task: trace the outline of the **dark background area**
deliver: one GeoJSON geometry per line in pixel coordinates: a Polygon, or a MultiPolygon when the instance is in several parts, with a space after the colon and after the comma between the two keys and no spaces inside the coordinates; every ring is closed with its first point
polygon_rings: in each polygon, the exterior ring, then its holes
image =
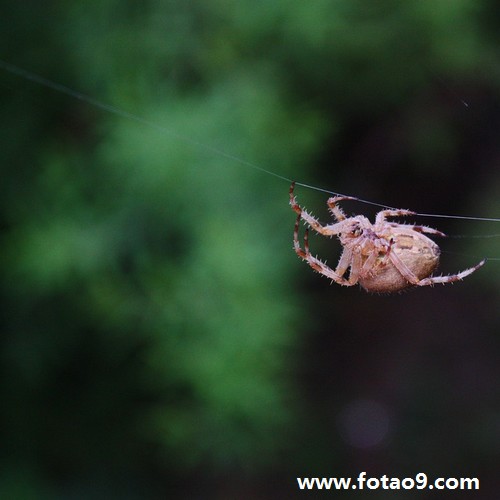
{"type": "MultiPolygon", "coordinates": [[[[246,162],[300,182],[421,213],[500,217],[500,113],[499,10],[493,1],[257,1],[106,1],[92,2],[12,2],[0,18],[1,59],[123,111],[117,114],[5,70],[0,70],[1,205],[0,490],[1,498],[299,498],[296,476],[356,477],[362,471],[373,477],[473,477],[481,479],[480,492],[451,492],[453,498],[496,498],[500,487],[498,472],[500,438],[499,377],[499,237],[498,222],[419,217],[414,220],[458,237],[438,241],[443,251],[440,273],[455,273],[491,256],[486,265],[463,282],[383,297],[331,284],[299,260],[291,249],[295,215],[288,205],[288,182],[241,163],[246,162]]],[[[327,222],[326,193],[297,187],[298,201],[327,222]]],[[[341,250],[337,241],[311,235],[311,250],[333,266],[341,250]]],[[[431,498],[434,491],[370,491],[371,498],[431,498]]],[[[344,209],[373,217],[376,207],[349,201],[344,209]]],[[[344,498],[359,498],[359,492],[349,491],[344,498]]]]}

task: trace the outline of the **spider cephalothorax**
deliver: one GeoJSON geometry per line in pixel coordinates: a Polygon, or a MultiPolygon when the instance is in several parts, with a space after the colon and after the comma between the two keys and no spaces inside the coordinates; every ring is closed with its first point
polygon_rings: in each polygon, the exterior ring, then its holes
{"type": "Polygon", "coordinates": [[[426,286],[438,283],[443,284],[461,280],[475,271],[485,263],[484,259],[476,265],[457,274],[445,276],[432,276],[439,263],[440,250],[437,244],[422,233],[444,236],[441,232],[426,226],[402,224],[386,221],[387,217],[415,215],[415,213],[407,210],[386,209],[379,212],[373,224],[364,216],[347,217],[337,203],[342,200],[355,198],[343,196],[331,197],[327,202],[330,211],[336,220],[333,224],[322,225],[312,216],[299,206],[294,195],[294,182],[290,188],[290,205],[297,214],[294,235],[294,248],[297,255],[307,262],[313,269],[341,285],[352,286],[358,283],[369,292],[389,293],[399,291],[412,286],[426,286]],[[298,239],[299,225],[301,219],[318,233],[327,236],[337,236],[344,250],[335,271],[309,252],[308,229],[306,229],[303,250],[298,239]],[[349,268],[349,276],[344,277],[349,268]]]}

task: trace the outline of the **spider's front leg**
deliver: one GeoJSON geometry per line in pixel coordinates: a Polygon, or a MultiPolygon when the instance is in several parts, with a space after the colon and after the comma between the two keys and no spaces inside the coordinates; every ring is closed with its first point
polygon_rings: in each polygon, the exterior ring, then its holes
{"type": "Polygon", "coordinates": [[[314,217],[310,214],[297,203],[294,193],[295,182],[292,182],[289,192],[290,198],[290,205],[294,211],[298,214],[299,218],[305,221],[311,227],[316,231],[321,234],[327,236],[332,236],[337,235],[341,231],[344,226],[342,221],[338,222],[335,224],[324,226],[314,217]]]}
{"type": "Polygon", "coordinates": [[[377,213],[376,218],[376,224],[379,224],[385,222],[387,217],[408,216],[417,215],[416,212],[404,209],[387,209],[381,211],[377,213]]]}
{"type": "Polygon", "coordinates": [[[350,250],[344,249],[336,270],[333,270],[323,262],[316,257],[312,256],[309,247],[308,229],[306,229],[304,237],[304,249],[301,248],[298,236],[301,217],[300,213],[296,220],[294,231],[294,249],[298,256],[309,264],[312,269],[332,280],[340,285],[347,286],[353,286],[358,282],[359,274],[361,267],[361,257],[358,253],[355,257],[350,250]],[[351,265],[351,271],[348,279],[342,277],[351,265]]]}
{"type": "Polygon", "coordinates": [[[292,208],[296,213],[300,215],[302,211],[301,207],[300,207],[297,202],[294,194],[295,182],[294,180],[291,184],[289,191],[290,200],[290,204],[292,208]]]}
{"type": "Polygon", "coordinates": [[[328,199],[327,202],[330,211],[335,218],[339,222],[345,220],[346,216],[342,209],[337,205],[338,202],[344,200],[356,200],[356,198],[348,196],[339,195],[328,199]]]}

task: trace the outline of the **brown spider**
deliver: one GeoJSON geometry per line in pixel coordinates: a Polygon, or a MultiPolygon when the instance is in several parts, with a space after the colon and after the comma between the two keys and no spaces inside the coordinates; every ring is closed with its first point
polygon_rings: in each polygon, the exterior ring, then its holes
{"type": "Polygon", "coordinates": [[[374,225],[363,215],[348,217],[337,204],[340,200],[356,199],[348,196],[337,196],[327,199],[328,207],[336,222],[325,226],[298,205],[294,193],[295,181],[290,186],[290,205],[297,214],[294,233],[294,248],[297,255],[308,263],[311,268],[341,285],[352,286],[358,283],[368,292],[388,293],[396,292],[412,286],[426,286],[440,283],[444,284],[461,280],[481,267],[486,262],[483,260],[473,267],[453,275],[443,276],[431,276],[438,266],[440,253],[438,245],[422,233],[444,236],[440,231],[424,226],[402,224],[386,221],[387,217],[416,215],[408,210],[385,209],[377,213],[374,225]],[[309,250],[308,232],[306,228],[303,250],[298,239],[299,225],[301,219],[318,233],[328,237],[337,236],[343,248],[337,268],[333,270],[316,257],[312,256],[309,250]],[[343,277],[350,267],[349,278],[343,277]]]}

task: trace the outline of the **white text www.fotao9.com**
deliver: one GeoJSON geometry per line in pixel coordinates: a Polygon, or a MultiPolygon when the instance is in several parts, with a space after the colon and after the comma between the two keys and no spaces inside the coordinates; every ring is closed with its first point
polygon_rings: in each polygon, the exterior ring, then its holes
{"type": "Polygon", "coordinates": [[[304,490],[381,490],[410,490],[414,489],[421,490],[427,489],[446,490],[479,490],[479,478],[471,478],[439,477],[431,481],[425,473],[419,473],[412,477],[406,477],[402,479],[385,475],[378,477],[367,477],[367,472],[361,472],[356,479],[349,477],[297,477],[297,481],[299,489],[304,490]]]}

